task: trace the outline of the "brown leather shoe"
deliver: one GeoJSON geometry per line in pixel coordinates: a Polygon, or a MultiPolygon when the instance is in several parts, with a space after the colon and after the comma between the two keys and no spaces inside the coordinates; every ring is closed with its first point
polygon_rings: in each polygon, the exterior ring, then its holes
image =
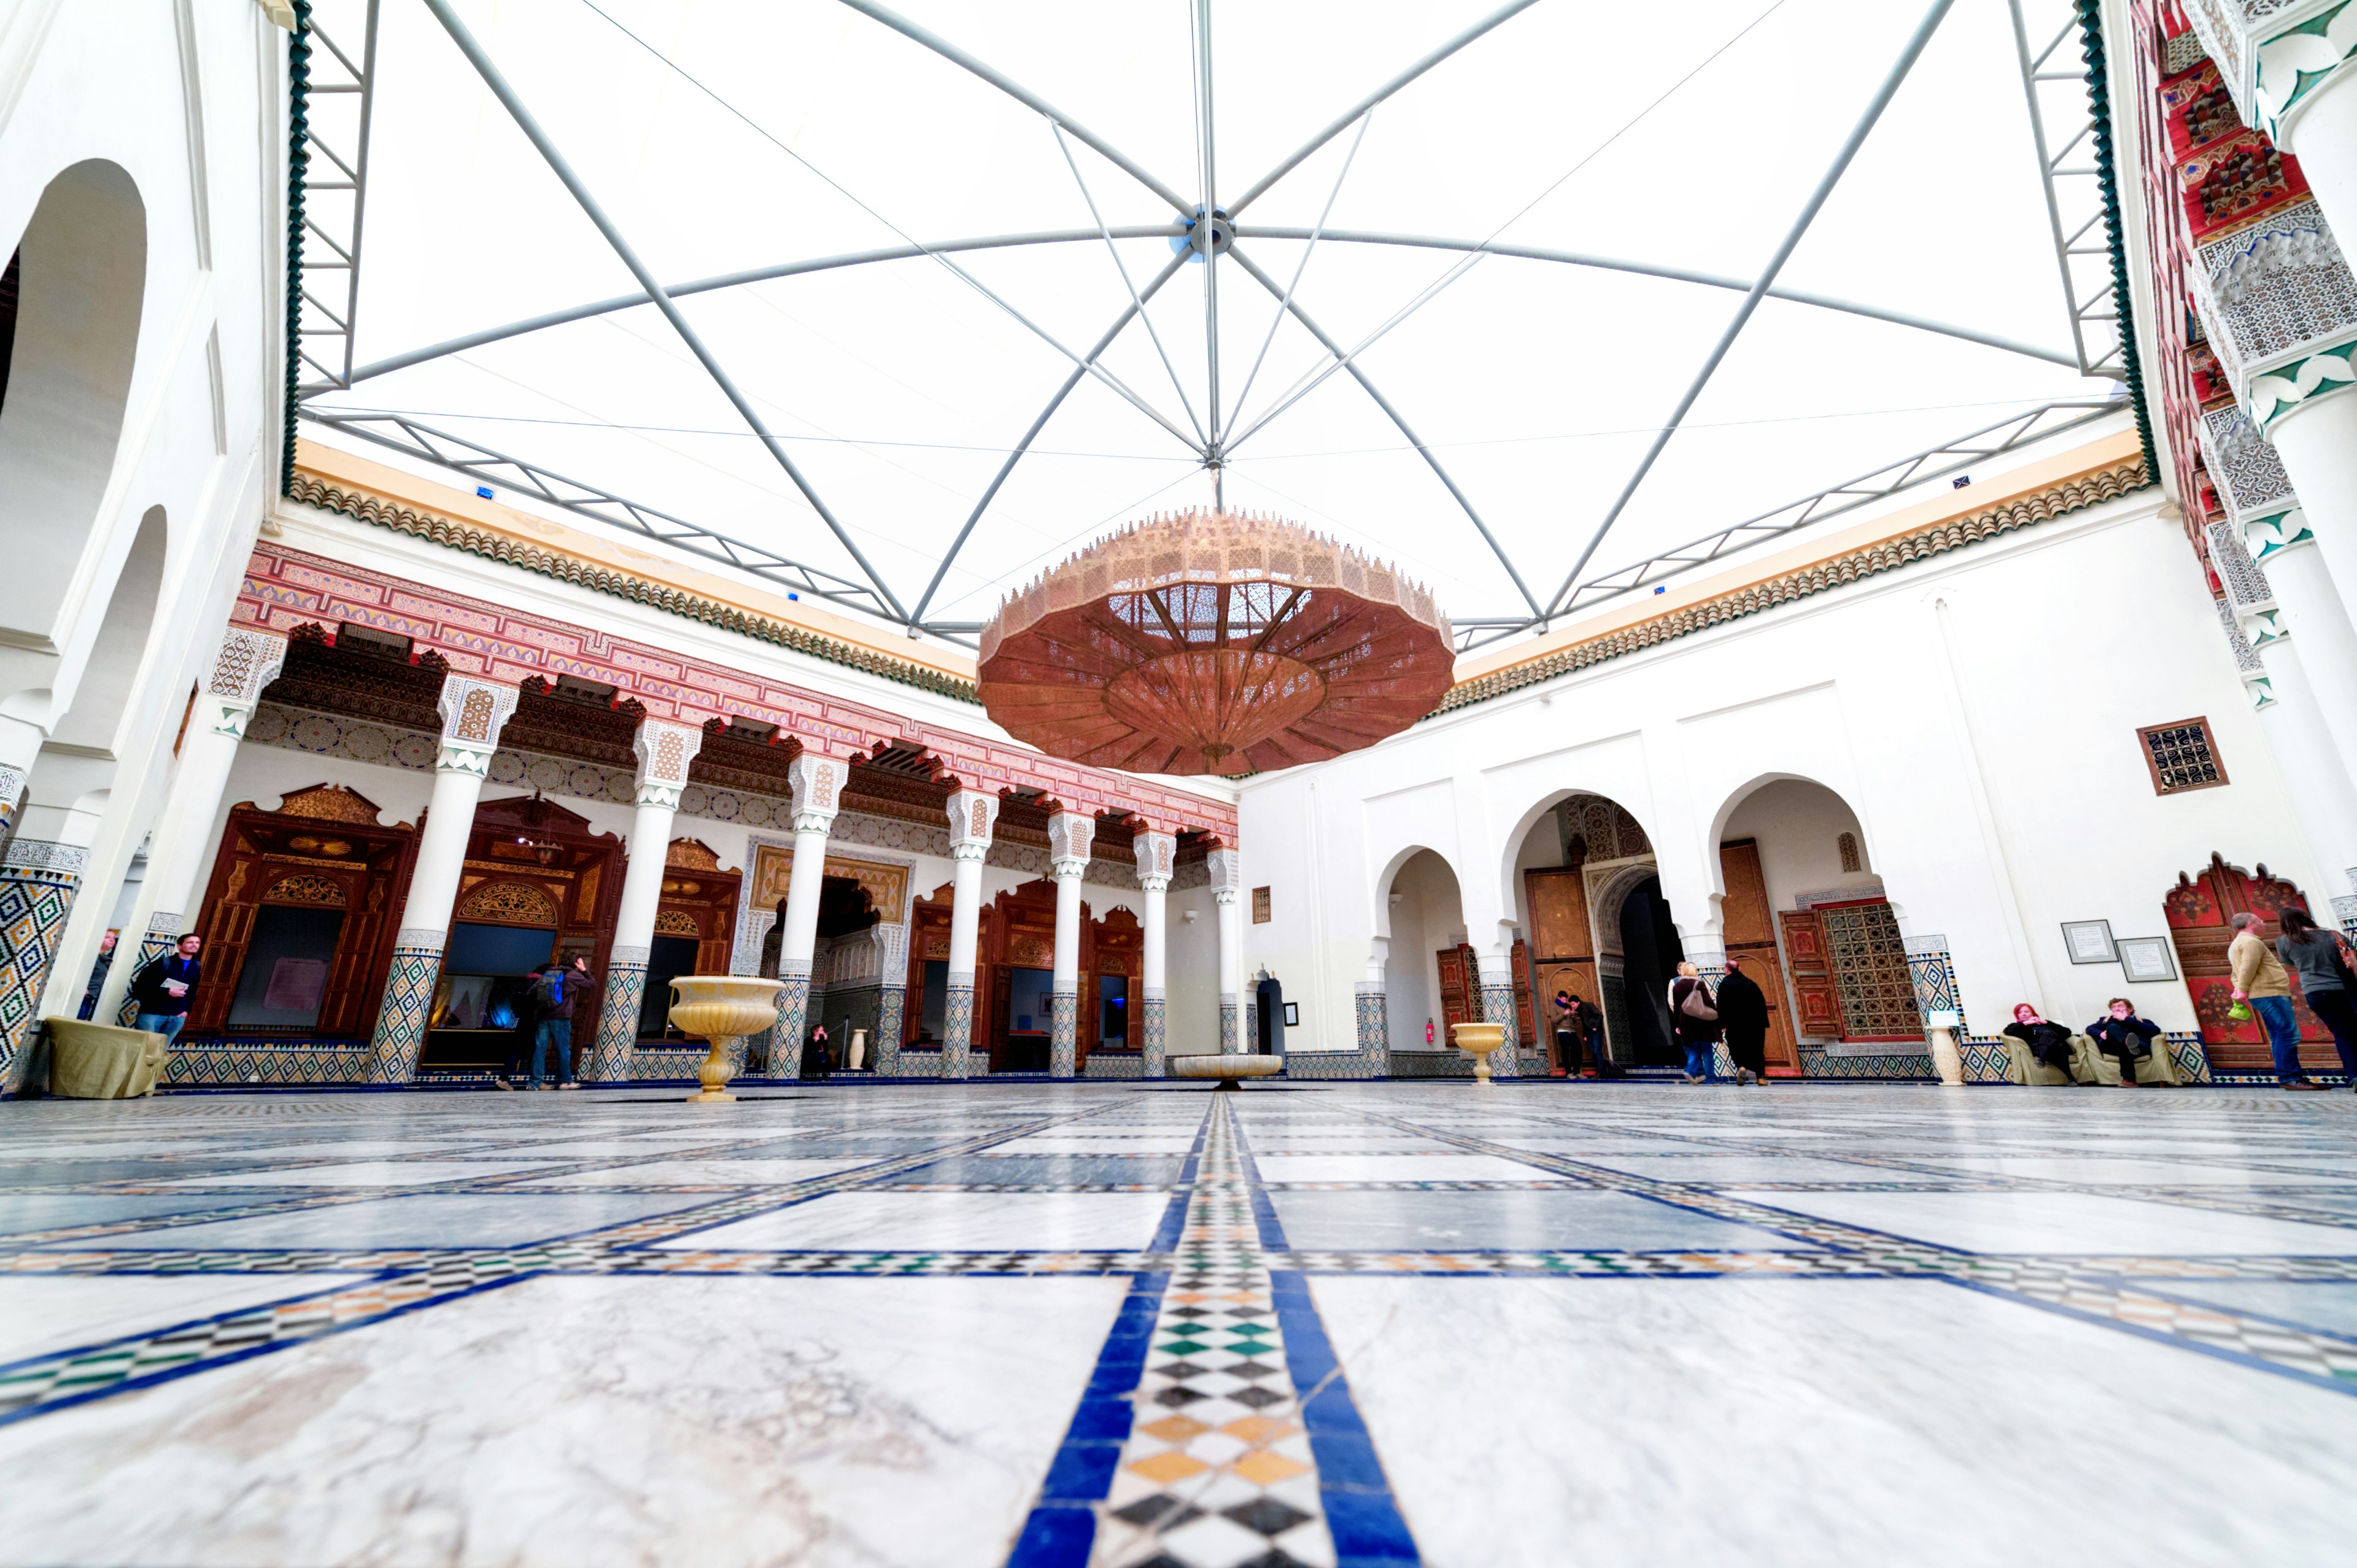
{"type": "Polygon", "coordinates": [[[2301,1079],[2283,1084],[2280,1087],[2287,1090],[2323,1091],[2327,1086],[2310,1080],[2301,1079]]]}

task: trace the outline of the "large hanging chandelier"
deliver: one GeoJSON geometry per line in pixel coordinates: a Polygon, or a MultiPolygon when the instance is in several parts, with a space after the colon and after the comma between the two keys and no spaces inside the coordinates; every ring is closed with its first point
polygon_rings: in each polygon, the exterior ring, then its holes
{"type": "Polygon", "coordinates": [[[1320,760],[1369,746],[1426,715],[1452,685],[1452,631],[1427,592],[1385,565],[1279,518],[1194,510],[1135,524],[1069,559],[1007,600],[982,633],[979,693],[991,717],[1018,739],[1068,760],[1140,772],[1239,774],[1320,760]]]}

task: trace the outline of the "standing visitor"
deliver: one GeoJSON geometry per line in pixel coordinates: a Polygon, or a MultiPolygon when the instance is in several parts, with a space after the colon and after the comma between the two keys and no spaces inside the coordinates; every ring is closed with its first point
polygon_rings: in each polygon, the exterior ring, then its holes
{"type": "Polygon", "coordinates": [[[2137,1087],[2137,1063],[2150,1056],[2154,1042],[2162,1032],[2158,1025],[2136,1015],[2132,1004],[2126,998],[2113,998],[2105,1015],[2089,1026],[2085,1032],[2102,1052],[2118,1058],[2121,1087],[2137,1087]]]}
{"type": "Polygon", "coordinates": [[[2034,1058],[2042,1065],[2063,1073],[2074,1087],[2078,1083],[2072,1069],[2072,1031],[2066,1026],[2045,1019],[2033,1005],[2024,1002],[2014,1008],[2015,1022],[2003,1031],[2006,1035],[2020,1039],[2029,1045],[2034,1058]]]}
{"type": "Polygon", "coordinates": [[[1684,1082],[1694,1083],[1710,1082],[1714,1077],[1713,1053],[1721,1031],[1718,1013],[1711,991],[1691,961],[1681,961],[1667,992],[1676,1040],[1684,1052],[1684,1082]]]}
{"type": "Polygon", "coordinates": [[[823,1079],[830,1077],[831,1064],[829,1058],[829,1036],[822,1023],[813,1026],[806,1043],[803,1077],[823,1079]]]}
{"type": "Polygon", "coordinates": [[[571,1026],[576,1001],[590,979],[585,960],[576,958],[570,970],[553,960],[544,967],[530,995],[537,1019],[531,1072],[536,1085],[544,1088],[576,1089],[571,1060],[571,1026]],[[553,1051],[554,1064],[544,1070],[544,1060],[553,1051]]]}
{"type": "Polygon", "coordinates": [[[1576,1039],[1578,1023],[1576,999],[1568,991],[1559,990],[1554,996],[1555,1058],[1550,1076],[1561,1078],[1578,1070],[1578,1047],[1576,1039]]]}
{"type": "Polygon", "coordinates": [[[1768,1000],[1759,985],[1742,971],[1740,957],[1729,953],[1726,972],[1717,990],[1717,1003],[1729,1053],[1737,1067],[1738,1085],[1765,1083],[1764,1041],[1769,1024],[1768,1000]]]}
{"type": "Polygon", "coordinates": [[[119,939],[119,930],[108,929],[102,934],[100,950],[77,1015],[78,1019],[87,1021],[92,1019],[100,993],[105,983],[119,939]]]}
{"type": "Polygon", "coordinates": [[[180,936],[174,950],[151,961],[134,976],[131,990],[135,1004],[135,1028],[166,1036],[167,1043],[176,1037],[185,1024],[192,992],[202,977],[198,955],[203,942],[195,932],[180,936]]]}
{"type": "Polygon", "coordinates": [[[2305,909],[2287,908],[2278,916],[2281,933],[2274,946],[2278,960],[2298,977],[2307,1005],[2332,1034],[2344,1070],[2357,1089],[2357,999],[2350,989],[2357,983],[2357,958],[2347,939],[2339,932],[2321,928],[2305,909]]]}
{"type": "Polygon", "coordinates": [[[2303,1077],[2298,1058],[2298,1020],[2290,998],[2288,972],[2258,934],[2264,923],[2258,915],[2246,911],[2235,914],[2229,923],[2236,931],[2226,954],[2232,973],[2232,995],[2236,1002],[2246,1002],[2268,1036],[2279,1086],[2287,1090],[2320,1090],[2325,1087],[2303,1077]]]}

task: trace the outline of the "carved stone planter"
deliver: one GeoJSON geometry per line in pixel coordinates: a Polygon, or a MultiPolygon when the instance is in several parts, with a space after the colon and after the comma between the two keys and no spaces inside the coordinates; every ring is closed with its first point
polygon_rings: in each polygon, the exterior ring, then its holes
{"type": "Polygon", "coordinates": [[[671,1023],[687,1035],[709,1039],[708,1058],[697,1068],[703,1091],[690,1097],[691,1102],[729,1101],[737,1098],[725,1090],[731,1075],[731,1047],[742,1037],[769,1029],[778,1019],[779,980],[757,976],[680,976],[671,982],[673,1001],[668,1015],[671,1023]]]}
{"type": "Polygon", "coordinates": [[[1503,1023],[1460,1023],[1450,1026],[1455,1047],[1474,1056],[1474,1078],[1479,1087],[1493,1087],[1490,1053],[1503,1047],[1504,1028],[1503,1023]]]}

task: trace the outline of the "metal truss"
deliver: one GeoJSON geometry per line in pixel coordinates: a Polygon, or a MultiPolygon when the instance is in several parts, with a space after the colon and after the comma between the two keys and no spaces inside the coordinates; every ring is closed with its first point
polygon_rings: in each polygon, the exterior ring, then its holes
{"type": "Polygon", "coordinates": [[[784,587],[893,622],[904,618],[870,584],[842,577],[619,495],[406,416],[305,408],[304,418],[467,476],[482,484],[506,489],[542,502],[750,574],[784,587]]]}
{"type": "Polygon", "coordinates": [[[2081,33],[2076,9],[2069,9],[2053,38],[2033,55],[2022,0],[2007,0],[2021,82],[2034,141],[2057,265],[2081,374],[2125,381],[2126,376],[2110,264],[2113,239],[2091,145],[2094,123],[2084,69],[2048,69],[2059,50],[2081,33]],[[2061,107],[2064,123],[2075,116],[2080,128],[2058,147],[2050,141],[2047,116],[2049,107],[2061,107]],[[2074,153],[2086,157],[2082,165],[2065,166],[2074,153]]]}
{"type": "MultiPolygon", "coordinates": [[[[1980,428],[1671,549],[1578,583],[1549,619],[1570,617],[1621,596],[1645,591],[1679,575],[1722,562],[1746,551],[1921,485],[2117,413],[2126,404],[2117,398],[2056,401],[1980,428]]],[[[1460,654],[1530,629],[1545,630],[1549,622],[1521,615],[1452,620],[1460,654]]]]}
{"type": "Polygon", "coordinates": [[[1510,0],[1378,86],[1222,208],[1215,164],[1210,0],[1193,0],[1198,199],[1191,200],[1024,85],[874,0],[841,3],[975,76],[1047,120],[1089,207],[1092,227],[922,242],[788,262],[666,286],[649,272],[450,8],[450,0],[423,0],[640,285],[640,290],[484,329],[355,367],[353,349],[380,0],[316,0],[356,22],[331,31],[312,20],[318,101],[350,100],[358,113],[314,120],[308,139],[317,154],[306,182],[307,231],[329,254],[305,263],[304,319],[296,351],[312,377],[302,384],[302,418],[888,623],[964,640],[978,625],[925,618],[958,554],[1040,433],[1081,381],[1094,375],[1190,447],[1218,486],[1243,409],[1224,410],[1219,391],[1220,264],[1231,260],[1277,303],[1269,335],[1288,317],[1328,349],[1329,375],[1346,370],[1448,490],[1525,600],[1525,612],[1458,621],[1459,649],[1478,648],[1551,623],[1988,458],[2104,417],[2119,405],[2092,399],[2050,403],[1650,558],[1582,581],[1581,574],[1759,305],[1769,298],[1848,313],[2115,378],[2121,376],[2100,192],[2081,179],[2096,170],[2064,166],[2093,133],[2091,123],[2057,150],[2049,147],[2041,86],[2084,82],[2083,74],[2045,69],[2076,22],[2033,56],[2020,0],[2008,0],[2074,340],[2070,354],[1878,306],[1775,286],[1777,274],[1953,1],[1933,0],[1908,47],[1765,272],[1743,278],[1571,252],[1409,233],[1246,225],[1232,221],[1261,195],[1412,82],[1538,2],[1510,0]],[[1273,280],[1234,243],[1247,238],[1482,252],[1648,275],[1742,294],[1744,301],[1648,454],[1551,600],[1538,599],[1464,492],[1356,361],[1305,312],[1293,286],[1273,280]],[[927,256],[971,281],[949,252],[1090,242],[1105,245],[1122,276],[1127,305],[1090,349],[1077,353],[1017,315],[1073,366],[997,470],[910,611],[875,571],[673,302],[684,295],[834,269],[927,256]],[[472,348],[643,305],[661,311],[865,575],[864,580],[818,568],[396,413],[323,407],[319,396],[472,348]],[[1146,306],[1189,260],[1202,263],[1210,392],[1201,422],[1156,333],[1155,344],[1195,435],[1192,439],[1098,362],[1133,320],[1154,329],[1146,306]],[[1108,225],[1065,142],[1086,145],[1176,212],[1175,223],[1108,225]],[[1114,241],[1193,234],[1195,241],[1142,286],[1122,263],[1114,241]],[[2073,269],[2089,257],[2104,260],[2100,282],[2083,288],[2073,269]],[[2073,228],[2084,191],[2094,213],[2073,228]]]}
{"type": "Polygon", "coordinates": [[[307,28],[311,55],[306,138],[311,157],[304,181],[304,230],[331,254],[315,259],[307,242],[299,288],[303,306],[296,351],[315,380],[301,383],[301,396],[347,388],[351,384],[376,68],[380,0],[368,0],[356,20],[350,5],[334,5],[333,0],[315,0],[307,28]],[[340,14],[333,29],[322,13],[332,7],[340,14]]]}

